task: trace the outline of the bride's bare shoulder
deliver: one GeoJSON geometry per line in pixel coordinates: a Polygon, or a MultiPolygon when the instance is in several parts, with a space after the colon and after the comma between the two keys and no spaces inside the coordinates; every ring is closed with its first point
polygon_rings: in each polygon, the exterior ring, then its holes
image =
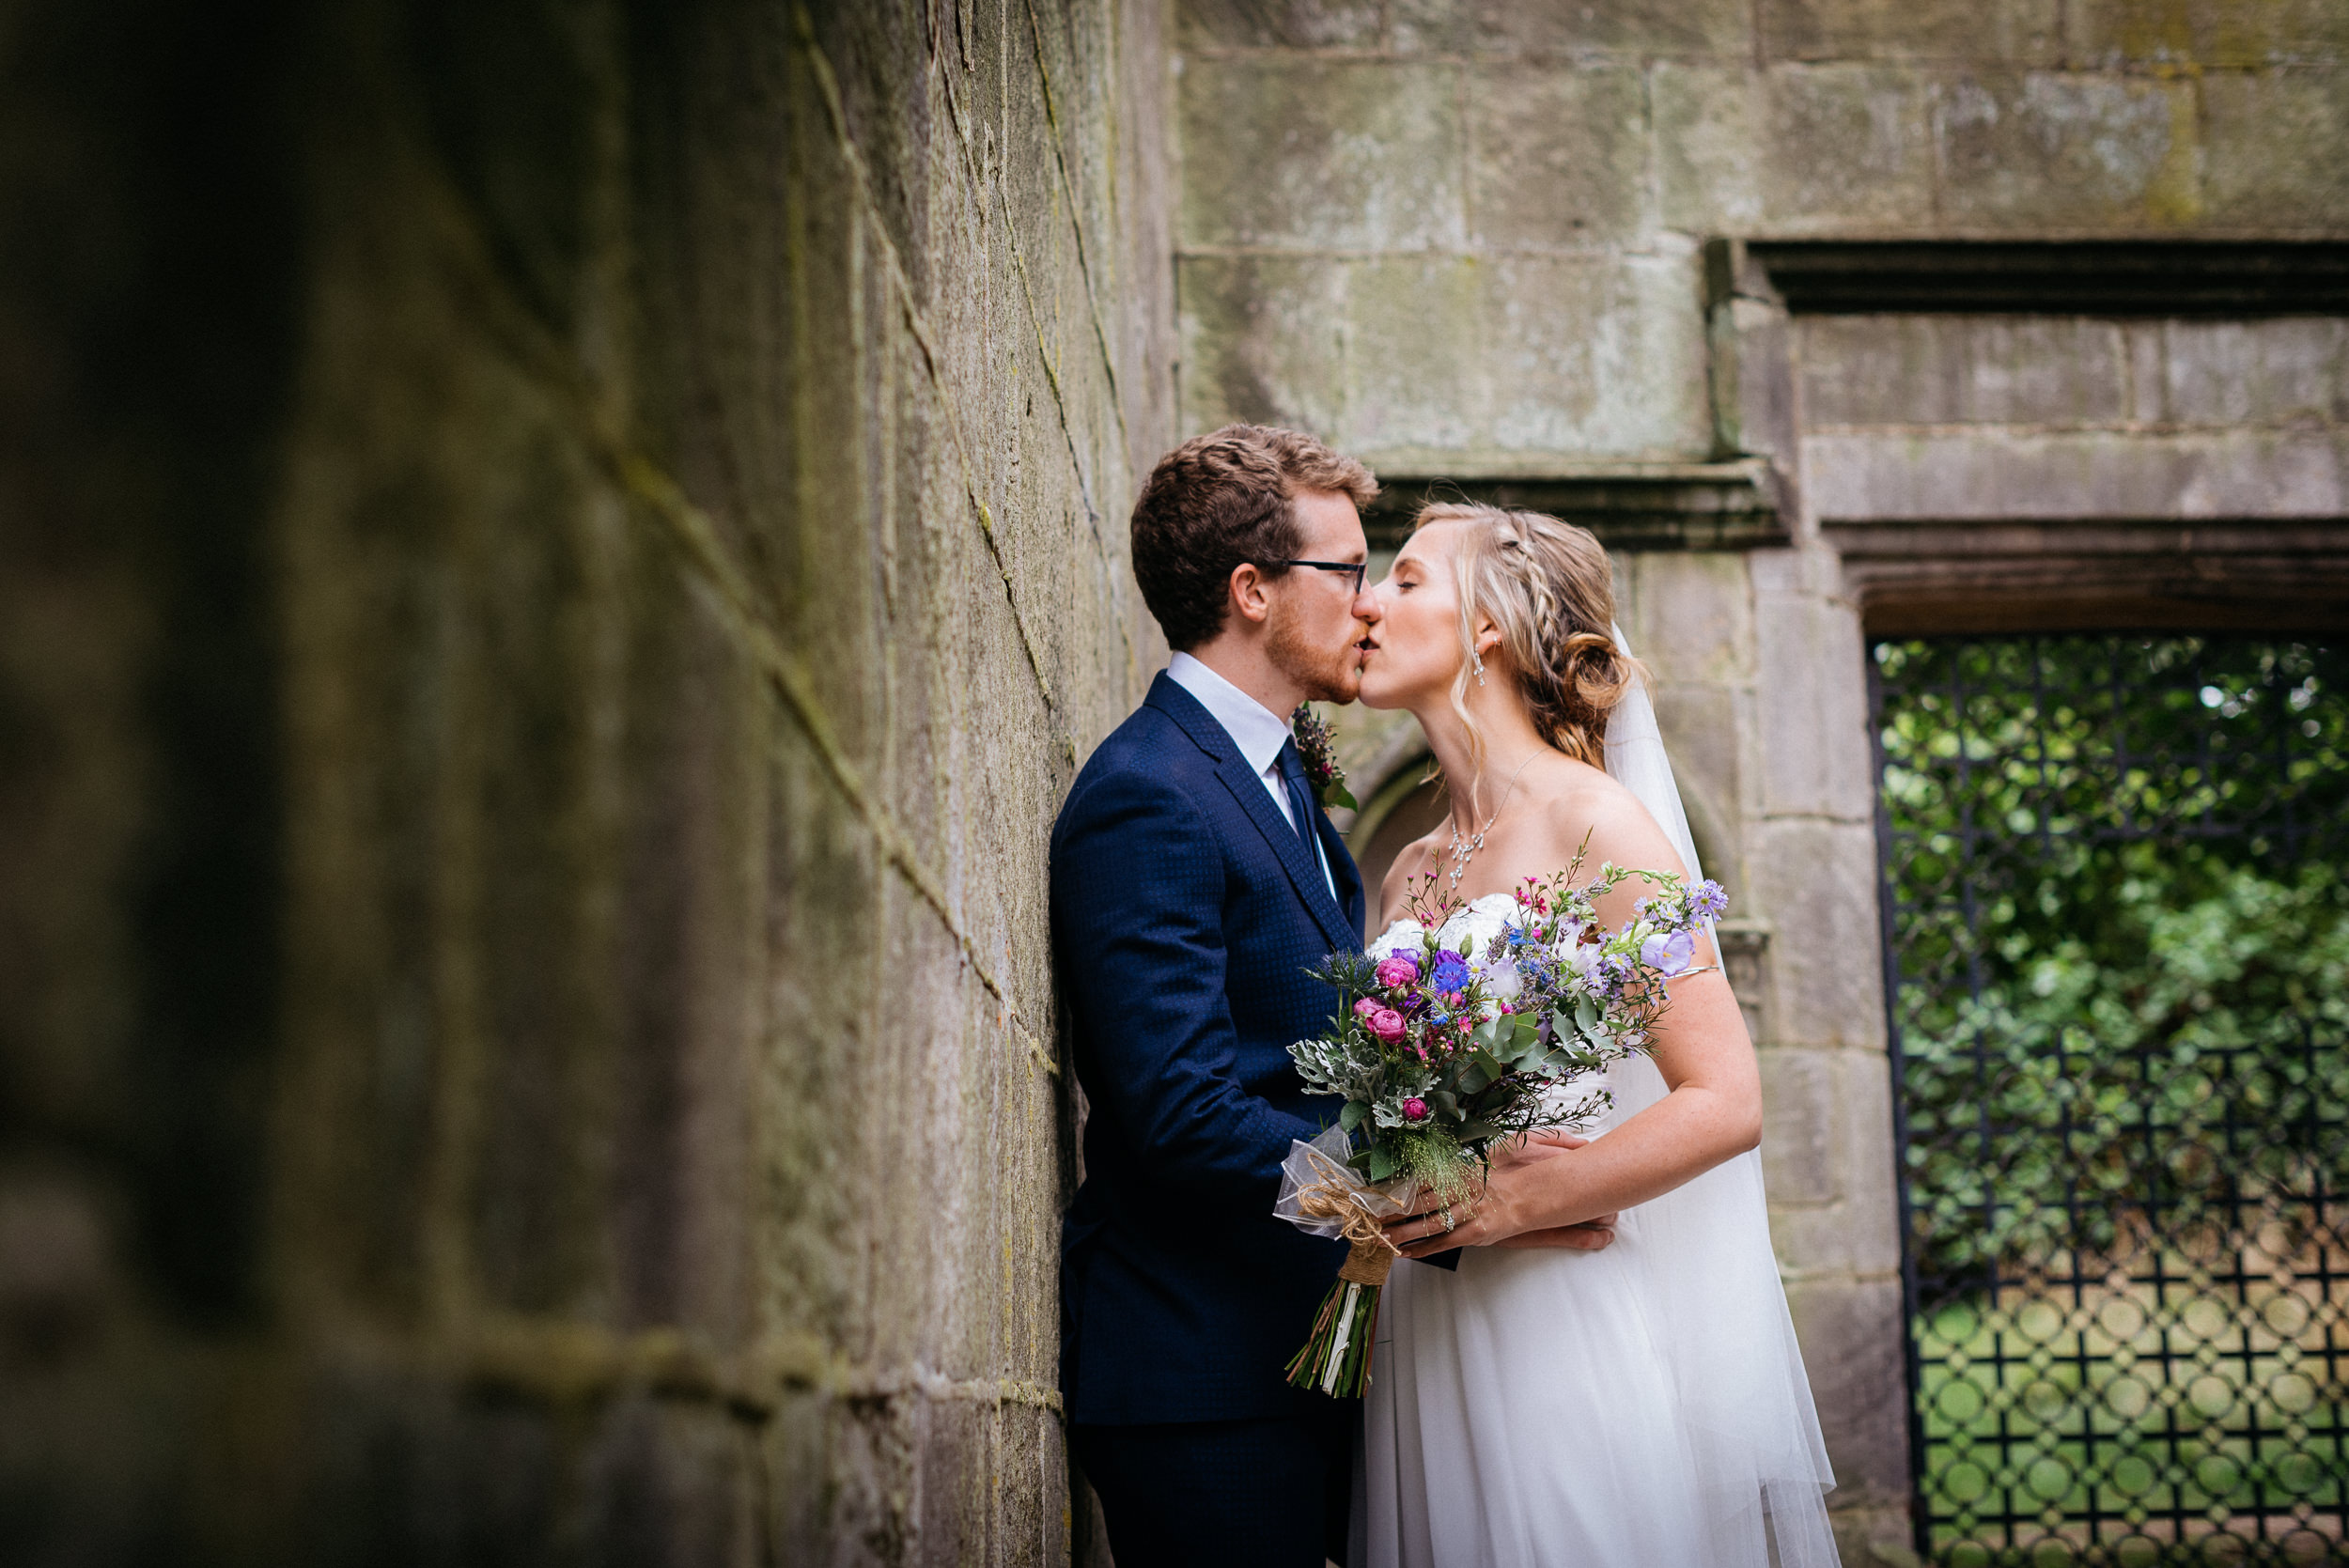
{"type": "Polygon", "coordinates": [[[1569,762],[1545,781],[1546,799],[1539,815],[1546,842],[1538,853],[1563,868],[1582,848],[1587,874],[1609,861],[1626,867],[1685,873],[1677,853],[1648,810],[1631,791],[1597,767],[1569,762]]]}

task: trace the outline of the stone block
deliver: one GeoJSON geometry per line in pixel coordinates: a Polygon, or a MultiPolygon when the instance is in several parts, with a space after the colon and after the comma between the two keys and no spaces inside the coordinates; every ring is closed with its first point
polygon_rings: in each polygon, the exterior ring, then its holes
{"type": "Polygon", "coordinates": [[[2200,216],[2196,94],[2190,84],[2130,77],[2029,72],[1956,77],[1933,86],[1933,133],[1938,159],[1938,211],[1944,222],[1990,227],[2137,230],[2169,228],[2200,216]]]}
{"type": "Polygon", "coordinates": [[[2130,416],[2145,423],[2212,427],[2349,424],[2349,324],[2337,318],[2295,318],[2279,319],[2228,321],[2177,320],[2129,324],[2138,400],[2130,416]]]}
{"type": "Polygon", "coordinates": [[[1360,453],[1408,447],[1459,449],[1487,442],[1491,402],[1491,367],[1486,363],[1488,262],[1470,258],[1432,256],[1361,262],[1348,267],[1346,444],[1360,453]]]}
{"type": "Polygon", "coordinates": [[[1182,0],[1174,8],[1176,43],[1185,50],[1223,47],[1311,49],[1332,48],[1376,48],[1380,39],[1383,8],[1375,0],[1182,0]]]}
{"type": "Polygon", "coordinates": [[[1347,333],[1345,301],[1346,268],[1319,257],[1189,256],[1177,263],[1181,420],[1184,432],[1196,434],[1233,421],[1284,425],[1333,439],[1346,427],[1345,350],[1347,333]]]}
{"type": "Polygon", "coordinates": [[[2333,63],[2309,69],[2245,74],[2214,74],[2200,83],[2205,141],[2201,216],[2212,225],[2273,232],[2332,232],[2349,221],[2349,160],[2337,155],[2349,142],[2349,67],[2333,63]]]}
{"type": "Polygon", "coordinates": [[[2047,426],[2105,426],[2128,418],[2129,369],[2121,325],[2082,318],[1961,316],[1815,316],[1798,323],[1803,406],[1807,427],[2026,424],[2047,426]]]}
{"type": "Polygon", "coordinates": [[[1483,329],[1494,373],[1491,442],[1504,451],[1555,452],[1583,457],[1674,457],[1703,449],[1708,431],[1703,327],[1695,283],[1699,258],[1693,253],[1610,259],[1599,265],[1533,256],[1498,259],[1486,271],[1487,300],[1483,329]]]}
{"type": "Polygon", "coordinates": [[[1184,165],[1180,239],[1185,247],[1257,246],[1308,250],[1372,250],[1461,246],[1466,231],[1458,68],[1448,65],[1250,54],[1187,60],[1177,86],[1184,165]]]}
{"type": "MultiPolygon", "coordinates": [[[[1735,689],[1709,683],[1659,684],[1654,697],[1660,730],[1666,741],[1703,873],[1722,882],[1732,897],[1731,915],[1743,914],[1740,903],[1745,892],[1742,846],[1735,829],[1743,743],[1741,711],[1746,696],[1735,689]]],[[[1744,997],[1758,1005],[1758,998],[1744,997]]]]}
{"type": "Polygon", "coordinates": [[[2064,8],[2065,54],[2074,67],[2107,70],[2128,66],[2198,66],[2234,69],[2338,61],[2349,54],[2349,11],[2331,0],[2206,0],[2194,4],[2150,4],[2143,0],[2068,0],[2064,8]]]}
{"type": "Polygon", "coordinates": [[[1753,670],[1753,622],[1752,591],[1743,555],[1694,551],[1677,553],[1651,552],[1641,556],[1626,633],[1661,685],[1675,688],[1692,682],[1741,683],[1750,679],[1753,670]]]}
{"type": "Polygon", "coordinates": [[[1761,821],[1749,829],[1753,913],[1774,926],[1770,958],[1778,1046],[1840,1047],[1881,1053],[1886,1039],[1874,827],[1805,818],[1761,821]]]}
{"type": "MultiPolygon", "coordinates": [[[[1839,1107],[1835,1058],[1843,1053],[1793,1047],[1776,1047],[1759,1051],[1765,1114],[1762,1154],[1766,1190],[1773,1206],[1830,1204],[1843,1194],[1838,1158],[1839,1107]]],[[[1781,1256],[1797,1271],[1816,1266],[1812,1258],[1786,1258],[1782,1248],[1781,1256]]]]}
{"type": "Polygon", "coordinates": [[[598,1434],[583,1457],[580,1505],[589,1537],[603,1546],[611,1560],[679,1568],[750,1568],[759,1560],[761,1533],[751,1438],[723,1410],[628,1398],[605,1412],[598,1434]]]}
{"type": "Polygon", "coordinates": [[[2349,505],[2349,435],[2320,429],[2152,432],[1827,432],[1806,438],[1803,459],[1809,503],[1820,520],[1999,520],[2331,518],[2349,505]]]}
{"type": "Polygon", "coordinates": [[[1764,58],[1814,61],[1972,61],[2034,65],[2058,65],[2061,52],[2061,6],[2057,0],[1995,0],[1987,5],[1961,0],[1765,0],[1759,9],[1764,58]]]}
{"type": "Polygon", "coordinates": [[[1695,233],[1796,236],[1859,229],[1904,230],[1926,224],[1932,211],[1934,162],[1926,91],[1916,72],[1890,67],[1856,65],[1780,65],[1762,70],[1743,67],[1662,63],[1652,70],[1663,224],[1695,233]]]}
{"type": "Polygon", "coordinates": [[[1572,6],[1527,4],[1522,0],[1395,0],[1391,7],[1392,47],[1405,52],[1490,54],[1581,55],[1601,52],[1639,55],[1658,54],[1742,56],[1750,51],[1751,35],[1748,8],[1737,0],[1690,0],[1670,5],[1642,4],[1638,0],[1599,0],[1572,6]]]}
{"type": "Polygon", "coordinates": [[[1628,240],[1646,226],[1648,146],[1644,82],[1637,69],[1568,70],[1553,64],[1513,64],[1472,66],[1466,82],[1470,158],[1470,231],[1475,243],[1485,248],[1579,249],[1628,240]]]}
{"type": "Polygon", "coordinates": [[[1793,1277],[1890,1276],[1901,1265],[1889,1063],[1883,1052],[1775,1047],[1762,1051],[1767,1117],[1777,1118],[1785,1104],[1783,1144],[1774,1156],[1771,1143],[1781,1136],[1766,1120],[1764,1153],[1774,1246],[1782,1265],[1793,1277]],[[1781,1097],[1772,1097],[1774,1081],[1783,1079],[1781,1097]]]}
{"type": "Polygon", "coordinates": [[[1839,1508],[1896,1505],[1905,1501],[1909,1488],[1907,1396],[1905,1364],[1905,1322],[1897,1280],[1797,1281],[1786,1292],[1838,1486],[1833,1498],[1839,1508]]]}
{"type": "Polygon", "coordinates": [[[1706,427],[1703,325],[1688,273],[1695,258],[1515,256],[1493,258],[1432,257],[1358,262],[1350,268],[1348,440],[1362,452],[1660,457],[1702,447],[1706,427]]]}
{"type": "Polygon", "coordinates": [[[1792,323],[1782,306],[1740,295],[1712,306],[1708,319],[1715,456],[1756,455],[1774,458],[1781,469],[1792,467],[1797,449],[1792,323]]]}
{"type": "Polygon", "coordinates": [[[1758,591],[1754,603],[1757,719],[1763,753],[1760,775],[1762,811],[1770,815],[1816,815],[1855,823],[1872,823],[1875,806],[1874,761],[1868,727],[1864,641],[1853,608],[1813,595],[1758,591]]]}

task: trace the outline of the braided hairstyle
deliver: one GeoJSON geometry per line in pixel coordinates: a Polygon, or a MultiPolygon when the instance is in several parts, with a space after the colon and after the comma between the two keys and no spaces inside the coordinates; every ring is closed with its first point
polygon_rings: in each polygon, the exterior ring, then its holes
{"type": "Polygon", "coordinates": [[[1482,737],[1465,703],[1475,662],[1475,627],[1481,614],[1500,632],[1501,674],[1515,679],[1538,732],[1562,753],[1603,768],[1608,715],[1645,671],[1614,644],[1611,574],[1605,550],[1589,531],[1547,515],[1473,503],[1430,503],[1417,513],[1413,532],[1437,523],[1457,524],[1451,541],[1463,660],[1452,694],[1453,708],[1466,722],[1481,769],[1482,737]]]}

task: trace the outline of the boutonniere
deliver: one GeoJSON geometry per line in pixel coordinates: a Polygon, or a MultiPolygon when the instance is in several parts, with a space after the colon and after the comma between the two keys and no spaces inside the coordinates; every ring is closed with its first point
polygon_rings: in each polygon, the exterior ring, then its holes
{"type": "Polygon", "coordinates": [[[1309,704],[1299,704],[1291,717],[1292,731],[1305,774],[1323,808],[1337,807],[1358,810],[1358,803],[1346,787],[1346,774],[1336,758],[1330,726],[1313,713],[1309,704]]]}

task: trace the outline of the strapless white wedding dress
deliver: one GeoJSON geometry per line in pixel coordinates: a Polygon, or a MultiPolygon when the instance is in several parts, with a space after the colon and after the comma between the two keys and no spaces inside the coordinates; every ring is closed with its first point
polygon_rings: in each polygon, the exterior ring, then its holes
{"type": "MultiPolygon", "coordinates": [[[[1783,1562],[1833,1564],[1821,1495],[1828,1469],[1766,1233],[1757,1163],[1747,1156],[1664,1198],[1624,1213],[1612,1246],[1598,1251],[1468,1248],[1455,1273],[1406,1262],[1393,1268],[1380,1304],[1356,1492],[1353,1563],[1369,1568],[1769,1568],[1774,1534],[1783,1562]]],[[[1654,1065],[1637,1058],[1610,1069],[1616,1104],[1588,1132],[1597,1136],[1663,1094],[1654,1065]]],[[[1444,926],[1445,946],[1473,929],[1480,950],[1515,908],[1505,893],[1476,901],[1444,926]]]]}

